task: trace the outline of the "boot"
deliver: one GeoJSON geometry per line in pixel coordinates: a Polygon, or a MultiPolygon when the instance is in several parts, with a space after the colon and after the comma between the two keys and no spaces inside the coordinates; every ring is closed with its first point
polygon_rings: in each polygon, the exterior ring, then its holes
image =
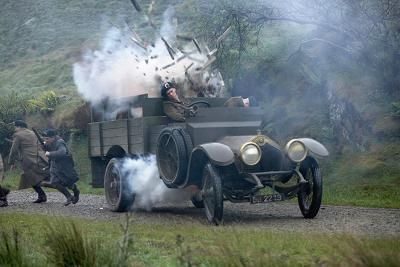
{"type": "Polygon", "coordinates": [[[0,197],[6,197],[10,192],[10,190],[6,188],[0,186],[0,197]]]}
{"type": "Polygon", "coordinates": [[[74,198],[67,189],[67,188],[60,184],[54,184],[54,187],[66,197],[67,201],[65,203],[64,201],[64,206],[67,206],[71,204],[74,199],[74,198]]]}
{"type": "Polygon", "coordinates": [[[6,197],[0,197],[0,207],[7,207],[8,205],[8,203],[6,197]]]}
{"type": "Polygon", "coordinates": [[[72,188],[72,190],[74,194],[72,202],[72,204],[76,204],[79,200],[80,191],[79,190],[76,185],[75,183],[72,188]]]}
{"type": "Polygon", "coordinates": [[[76,204],[74,202],[75,197],[74,199],[74,196],[70,196],[68,197],[66,202],[64,202],[64,206],[67,206],[71,204],[72,203],[76,204]]]}
{"type": "Polygon", "coordinates": [[[37,200],[33,201],[33,203],[40,203],[45,202],[47,201],[47,197],[45,193],[41,187],[40,184],[36,184],[38,185],[32,186],[35,191],[38,195],[38,196],[37,200]]]}

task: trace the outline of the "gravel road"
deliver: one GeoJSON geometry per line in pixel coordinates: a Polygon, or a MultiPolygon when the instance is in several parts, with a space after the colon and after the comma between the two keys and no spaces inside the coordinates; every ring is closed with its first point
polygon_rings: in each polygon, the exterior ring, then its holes
{"type": "MultiPolygon", "coordinates": [[[[400,209],[389,209],[333,206],[323,205],[317,217],[313,219],[304,219],[297,205],[285,202],[277,203],[252,205],[247,203],[235,204],[224,202],[224,227],[230,226],[252,228],[263,228],[276,231],[287,231],[302,232],[306,231],[330,233],[351,233],[357,235],[366,235],[380,237],[400,237],[400,209]]],[[[64,197],[58,192],[48,192],[48,203],[36,204],[31,203],[36,197],[35,193],[29,190],[11,192],[8,198],[10,206],[0,209],[0,221],[3,214],[12,212],[25,213],[33,213],[60,216],[77,217],[100,220],[118,220],[125,214],[111,212],[107,207],[104,196],[90,195],[82,195],[80,201],[75,205],[63,207],[64,197]]],[[[151,212],[140,210],[134,211],[134,220],[138,223],[184,224],[189,225],[208,225],[203,209],[195,209],[191,202],[186,202],[177,204],[171,203],[159,205],[153,208],[151,212]]]]}

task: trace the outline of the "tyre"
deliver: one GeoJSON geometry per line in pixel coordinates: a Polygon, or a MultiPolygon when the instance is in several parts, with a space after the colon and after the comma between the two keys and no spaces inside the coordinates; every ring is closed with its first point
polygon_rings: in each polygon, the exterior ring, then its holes
{"type": "Polygon", "coordinates": [[[135,195],[133,191],[132,185],[129,184],[128,178],[122,170],[122,163],[123,159],[116,158],[112,158],[107,165],[104,177],[104,184],[106,200],[110,207],[112,211],[121,212],[128,211],[134,202],[135,198],[135,195]]]}
{"type": "Polygon", "coordinates": [[[223,197],[221,176],[215,168],[211,163],[207,162],[203,169],[203,179],[202,194],[205,210],[206,215],[209,222],[213,224],[218,225],[222,223],[223,213],[223,197]]]}
{"type": "Polygon", "coordinates": [[[322,195],[322,178],[319,166],[317,162],[314,158],[309,157],[301,164],[300,171],[307,182],[307,183],[301,185],[301,188],[298,194],[298,201],[301,212],[304,218],[314,218],[317,214],[319,210],[321,205],[322,195]]]}
{"type": "Polygon", "coordinates": [[[158,138],[156,155],[158,168],[160,176],[163,181],[168,187],[172,188],[180,186],[185,181],[190,154],[193,147],[190,137],[182,127],[167,127],[162,130],[158,138]]]}

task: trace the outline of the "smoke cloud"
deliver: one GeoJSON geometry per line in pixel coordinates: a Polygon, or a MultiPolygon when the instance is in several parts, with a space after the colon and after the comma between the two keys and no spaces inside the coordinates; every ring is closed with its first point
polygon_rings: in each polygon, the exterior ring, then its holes
{"type": "Polygon", "coordinates": [[[202,53],[193,42],[186,40],[183,44],[178,44],[177,37],[177,27],[174,10],[171,6],[163,13],[163,23],[159,31],[155,33],[153,42],[145,42],[128,26],[124,29],[112,28],[108,31],[98,50],[89,50],[84,53],[81,61],[73,64],[73,77],[79,93],[94,106],[98,105],[102,100],[107,98],[115,103],[108,106],[116,106],[111,112],[115,113],[117,109],[123,108],[126,103],[120,102],[120,98],[143,94],[147,94],[151,97],[160,97],[160,83],[173,80],[178,86],[182,95],[186,97],[199,95],[206,96],[218,96],[223,94],[224,84],[219,71],[209,71],[210,55],[202,53]],[[179,45],[180,49],[173,47],[179,45]]]}
{"type": "Polygon", "coordinates": [[[159,175],[155,155],[138,157],[137,159],[126,158],[122,164],[122,173],[129,181],[130,190],[136,195],[134,204],[132,208],[135,209],[143,209],[150,211],[153,206],[158,203],[177,203],[191,199],[191,193],[180,189],[168,189],[159,177],[159,175]]]}

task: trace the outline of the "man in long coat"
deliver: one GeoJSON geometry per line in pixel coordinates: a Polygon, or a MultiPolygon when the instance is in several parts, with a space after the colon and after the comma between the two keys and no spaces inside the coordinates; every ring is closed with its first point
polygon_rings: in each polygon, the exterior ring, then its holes
{"type": "Polygon", "coordinates": [[[45,141],[45,145],[46,155],[50,161],[50,175],[51,179],[50,182],[51,186],[55,188],[63,194],[66,198],[65,206],[72,204],[76,204],[79,200],[79,196],[80,192],[77,187],[75,183],[79,180],[78,174],[74,168],[74,162],[72,156],[63,139],[57,135],[55,129],[49,129],[44,133],[45,141]],[[67,188],[71,189],[74,193],[73,197],[67,188]]]}
{"type": "Polygon", "coordinates": [[[38,199],[33,202],[35,203],[47,202],[47,197],[40,185],[41,181],[49,176],[48,168],[48,161],[42,149],[38,144],[38,140],[33,131],[27,129],[27,124],[21,120],[16,120],[14,123],[16,130],[13,137],[13,142],[9,156],[9,166],[13,165],[16,161],[20,161],[23,172],[20,180],[19,189],[23,189],[32,187],[38,195],[38,199]]]}
{"type": "MultiPolygon", "coordinates": [[[[0,207],[4,207],[8,206],[7,197],[8,192],[9,194],[9,190],[6,188],[0,186],[0,207]]],[[[4,169],[2,157],[0,154],[0,183],[3,179],[4,175],[4,169]]]]}

